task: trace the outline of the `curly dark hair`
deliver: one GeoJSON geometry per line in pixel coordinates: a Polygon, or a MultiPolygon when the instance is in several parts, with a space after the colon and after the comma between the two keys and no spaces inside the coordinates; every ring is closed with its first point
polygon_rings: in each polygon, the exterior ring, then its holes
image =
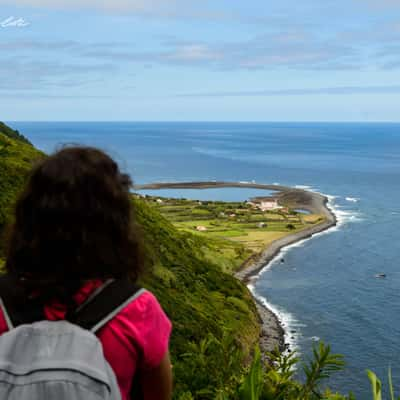
{"type": "Polygon", "coordinates": [[[130,277],[133,281],[137,280],[143,267],[143,256],[140,231],[135,223],[129,189],[132,183],[129,175],[121,173],[117,163],[101,150],[89,147],[74,146],[64,148],[42,161],[33,169],[26,186],[16,204],[14,224],[10,228],[7,249],[6,268],[9,275],[25,289],[25,293],[38,293],[47,300],[56,298],[67,303],[85,280],[98,278],[102,279],[130,277]]]}

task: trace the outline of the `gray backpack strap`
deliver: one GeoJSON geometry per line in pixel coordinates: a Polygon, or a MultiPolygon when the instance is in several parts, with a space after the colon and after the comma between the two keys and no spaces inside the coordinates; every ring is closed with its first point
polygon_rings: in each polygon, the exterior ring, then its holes
{"type": "Polygon", "coordinates": [[[125,307],[146,291],[144,289],[134,284],[128,279],[109,280],[91,295],[83,304],[72,313],[67,315],[66,319],[71,322],[85,329],[95,332],[102,328],[108,322],[113,318],[125,307]]]}
{"type": "MultiPolygon", "coordinates": [[[[92,293],[85,302],[76,309],[65,316],[67,320],[85,329],[95,332],[102,327],[127,305],[142,294],[146,290],[131,282],[128,278],[124,279],[110,279],[92,293]]],[[[0,305],[9,330],[23,324],[28,324],[46,319],[43,313],[43,304],[39,301],[32,299],[27,303],[24,295],[14,280],[8,276],[0,277],[0,305]]]]}
{"type": "Polygon", "coordinates": [[[7,274],[0,277],[0,306],[9,329],[16,327],[22,324],[31,323],[45,319],[43,311],[43,305],[39,299],[29,299],[29,303],[27,302],[25,293],[17,281],[7,274]]]}
{"type": "Polygon", "coordinates": [[[9,315],[4,303],[1,297],[0,298],[0,307],[7,325],[8,330],[10,330],[14,328],[14,326],[9,315]]]}

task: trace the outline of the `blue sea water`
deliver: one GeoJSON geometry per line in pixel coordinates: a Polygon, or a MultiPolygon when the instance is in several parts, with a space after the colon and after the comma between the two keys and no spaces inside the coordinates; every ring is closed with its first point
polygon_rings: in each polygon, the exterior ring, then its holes
{"type": "MultiPolygon", "coordinates": [[[[9,122],[40,148],[51,153],[60,143],[81,143],[100,147],[111,153],[133,177],[136,183],[203,180],[255,181],[259,183],[279,183],[283,185],[302,185],[331,196],[330,204],[337,214],[339,221],[338,227],[286,250],[283,255],[286,263],[274,262],[263,272],[254,286],[256,294],[266,299],[278,313],[286,326],[289,341],[306,358],[314,342],[320,339],[331,345],[332,351],[344,354],[347,364],[345,371],[338,374],[331,383],[335,389],[347,392],[351,390],[361,399],[370,399],[366,368],[372,369],[385,379],[388,367],[392,368],[395,383],[400,386],[400,270],[399,266],[400,242],[400,124],[253,123],[119,123],[9,122]],[[386,279],[374,278],[377,273],[386,273],[386,279]]],[[[207,191],[198,196],[230,200],[243,200],[254,194],[244,189],[240,193],[228,189],[221,191],[207,191]]]]}

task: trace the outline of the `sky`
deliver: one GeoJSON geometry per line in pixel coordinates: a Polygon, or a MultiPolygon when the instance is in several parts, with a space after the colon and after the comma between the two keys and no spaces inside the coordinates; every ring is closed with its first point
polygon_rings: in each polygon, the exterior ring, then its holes
{"type": "Polygon", "coordinates": [[[400,121],[400,0],[210,0],[0,0],[0,120],[11,121],[326,121],[400,121]]]}

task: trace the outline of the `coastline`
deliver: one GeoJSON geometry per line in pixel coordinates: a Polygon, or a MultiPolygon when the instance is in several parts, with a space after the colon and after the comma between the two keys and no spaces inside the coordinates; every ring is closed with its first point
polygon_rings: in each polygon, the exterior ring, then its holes
{"type": "MultiPolygon", "coordinates": [[[[328,197],[316,193],[314,194],[323,197],[323,205],[325,209],[325,215],[327,219],[324,223],[315,226],[274,241],[272,244],[263,251],[259,259],[251,265],[237,272],[234,276],[247,285],[254,298],[261,324],[260,347],[263,353],[272,351],[277,347],[282,351],[290,351],[288,343],[285,342],[285,330],[277,314],[275,313],[258,299],[252,290],[250,284],[255,282],[259,273],[278,257],[282,249],[299,242],[309,239],[316,234],[320,233],[336,226],[337,224],[337,219],[334,213],[328,206],[328,197]]],[[[308,192],[313,194],[315,192],[308,192]]]]}
{"type": "Polygon", "coordinates": [[[307,228],[301,231],[290,234],[273,242],[265,249],[261,253],[255,262],[250,265],[246,265],[233,275],[246,285],[249,289],[256,305],[261,327],[259,342],[262,353],[273,351],[277,347],[282,351],[290,351],[289,346],[285,341],[285,331],[277,314],[275,313],[258,299],[252,289],[252,285],[256,280],[258,275],[262,269],[267,268],[270,263],[279,255],[282,249],[294,244],[310,238],[315,235],[336,226],[337,222],[336,216],[328,205],[329,200],[328,197],[319,193],[297,188],[288,187],[280,185],[259,184],[252,182],[222,182],[213,181],[209,182],[181,182],[159,183],[140,185],[135,185],[134,189],[139,190],[143,190],[150,189],[154,190],[163,189],[202,189],[235,187],[240,188],[250,188],[263,189],[276,192],[275,195],[279,201],[296,208],[304,209],[316,214],[322,214],[326,220],[323,223],[307,228]]]}

